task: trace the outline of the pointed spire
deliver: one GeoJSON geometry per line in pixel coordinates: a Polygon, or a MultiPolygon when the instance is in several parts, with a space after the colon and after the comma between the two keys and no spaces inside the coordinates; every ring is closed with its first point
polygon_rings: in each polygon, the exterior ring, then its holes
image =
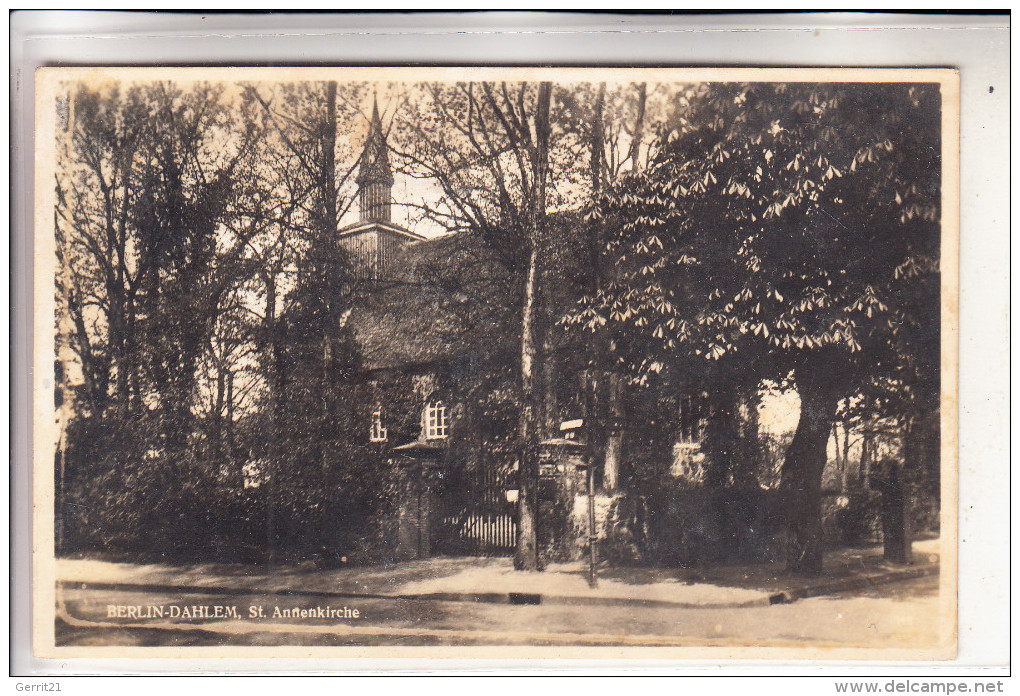
{"type": "Polygon", "coordinates": [[[377,95],[373,95],[373,108],[371,122],[373,132],[381,132],[382,130],[381,119],[379,113],[377,99],[377,95]]]}
{"type": "Polygon", "coordinates": [[[382,182],[392,184],[393,178],[388,153],[388,149],[376,98],[374,97],[369,133],[362,158],[358,176],[356,180],[359,185],[372,182],[382,182]]]}
{"type": "Polygon", "coordinates": [[[391,192],[394,181],[388,153],[388,149],[376,98],[374,98],[369,130],[356,181],[359,188],[359,196],[360,218],[362,222],[369,221],[390,222],[391,212],[391,192]]]}

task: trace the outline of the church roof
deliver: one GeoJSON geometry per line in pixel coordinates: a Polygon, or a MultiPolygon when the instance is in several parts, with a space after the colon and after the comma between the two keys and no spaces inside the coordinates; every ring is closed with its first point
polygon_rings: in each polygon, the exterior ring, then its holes
{"type": "Polygon", "coordinates": [[[392,184],[393,180],[392,169],[390,164],[387,144],[380,117],[377,103],[374,99],[369,133],[360,162],[359,172],[356,181],[359,185],[374,181],[382,181],[392,184]]]}
{"type": "MultiPolygon", "coordinates": [[[[396,252],[388,268],[387,278],[363,293],[356,303],[349,320],[362,353],[364,370],[400,369],[464,358],[481,363],[513,363],[519,359],[522,288],[485,244],[471,233],[463,232],[408,244],[396,252]]],[[[579,281],[584,272],[577,254],[579,225],[574,215],[550,215],[553,234],[543,265],[553,313],[558,316],[583,293],[579,281]]],[[[571,351],[570,339],[562,327],[552,329],[557,350],[571,351]]]]}
{"type": "Polygon", "coordinates": [[[359,234],[371,231],[383,231],[400,236],[406,237],[415,241],[425,241],[427,238],[392,222],[376,220],[370,220],[366,221],[361,221],[344,226],[338,230],[338,236],[342,237],[359,234]]]}
{"type": "Polygon", "coordinates": [[[387,277],[362,294],[355,306],[349,320],[362,353],[365,370],[397,369],[451,360],[470,351],[474,359],[492,359],[506,340],[508,322],[512,323],[518,303],[512,301],[514,291],[509,277],[478,240],[466,234],[454,234],[409,244],[398,251],[389,266],[387,277]]]}

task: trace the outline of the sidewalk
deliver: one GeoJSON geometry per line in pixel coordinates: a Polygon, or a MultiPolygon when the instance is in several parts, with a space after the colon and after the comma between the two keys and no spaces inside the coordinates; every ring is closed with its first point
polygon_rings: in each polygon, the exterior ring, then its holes
{"type": "Polygon", "coordinates": [[[601,569],[597,588],[589,588],[585,563],[553,564],[543,572],[514,572],[510,558],[445,557],[387,565],[321,570],[304,566],[267,568],[233,564],[201,564],[182,566],[117,563],[93,560],[61,559],[57,561],[58,582],[96,589],[127,589],[182,592],[199,590],[209,594],[273,594],[530,604],[625,604],[700,607],[750,607],[790,602],[803,598],[865,588],[889,582],[937,574],[939,570],[939,539],[914,542],[914,564],[902,568],[883,563],[881,547],[833,551],[826,555],[826,575],[819,578],[803,578],[786,575],[781,564],[762,564],[685,570],[617,567],[601,569]]]}

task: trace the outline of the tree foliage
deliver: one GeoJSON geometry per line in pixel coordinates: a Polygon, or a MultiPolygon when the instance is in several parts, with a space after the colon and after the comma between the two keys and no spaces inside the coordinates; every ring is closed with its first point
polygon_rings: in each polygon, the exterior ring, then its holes
{"type": "MultiPolygon", "coordinates": [[[[683,361],[723,362],[732,356],[738,366],[754,365],[759,377],[783,377],[792,370],[802,399],[802,421],[784,470],[784,484],[792,505],[795,536],[814,537],[820,466],[825,464],[825,439],[838,399],[878,378],[902,379],[903,371],[937,365],[937,333],[932,337],[932,276],[937,278],[940,207],[939,92],[933,85],[756,83],[748,84],[707,84],[678,97],[671,119],[660,134],[659,154],[647,172],[628,177],[604,193],[592,215],[616,230],[608,246],[619,273],[612,283],[583,299],[570,322],[591,331],[607,327],[636,338],[621,347],[636,374],[646,374],[683,361]]],[[[821,559],[814,544],[802,539],[800,554],[812,568],[821,559]]]]}
{"type": "MultiPolygon", "coordinates": [[[[621,270],[621,281],[598,296],[588,297],[573,320],[590,328],[609,323],[642,329],[664,357],[686,350],[715,361],[748,345],[748,352],[788,355],[835,346],[848,357],[889,344],[913,307],[902,301],[909,281],[937,272],[939,200],[938,92],[929,86],[757,84],[711,84],[692,97],[680,97],[670,127],[663,132],[662,152],[649,172],[631,177],[604,195],[595,214],[619,226],[610,248],[621,270]]],[[[635,367],[653,368],[652,359],[635,367]]]]}
{"type": "MultiPolygon", "coordinates": [[[[431,289],[449,297],[472,325],[514,334],[516,347],[476,346],[495,369],[463,391],[517,431],[498,444],[520,463],[523,532],[518,567],[537,566],[533,519],[538,441],[555,430],[558,398],[571,398],[562,369],[573,371],[592,441],[607,452],[606,480],[644,461],[657,478],[670,468],[682,390],[710,395],[705,445],[722,464],[708,476],[715,487],[731,485],[742,453],[737,418],[763,380],[791,381],[801,394],[801,422],[781,472],[795,566],[816,567],[820,470],[838,403],[848,418],[894,417],[915,439],[907,457],[930,463],[936,448],[939,383],[940,97],[936,86],[921,84],[714,83],[693,85],[465,82],[408,85],[389,126],[397,170],[435,193],[411,204],[413,221],[429,221],[481,240],[492,279],[453,277],[443,258],[431,289]],[[612,426],[633,412],[658,425],[649,437],[612,426]],[[475,303],[469,279],[487,287],[475,303]],[[583,297],[563,315],[564,297],[583,297]]],[[[361,356],[346,324],[358,287],[337,233],[351,205],[366,84],[328,82],[225,84],[157,82],[69,86],[57,179],[59,349],[74,352],[61,378],[69,384],[64,456],[69,504],[61,511],[96,543],[142,544],[142,530],[165,529],[199,548],[204,528],[272,549],[331,537],[337,549],[354,545],[387,492],[382,467],[364,443],[368,415],[355,397],[361,356]]]]}
{"type": "MultiPolygon", "coordinates": [[[[58,292],[61,334],[77,360],[64,366],[66,379],[75,384],[58,484],[66,496],[63,528],[75,532],[66,547],[226,556],[285,543],[302,553],[329,548],[342,554],[364,530],[382,487],[364,485],[371,462],[359,456],[352,390],[359,359],[342,320],[351,303],[351,275],[335,233],[347,203],[340,191],[351,171],[335,175],[337,120],[357,117],[347,100],[337,109],[336,84],[278,85],[268,91],[163,82],[98,88],[74,84],[69,99],[58,181],[57,235],[63,265],[58,292]]],[[[355,97],[361,85],[353,85],[341,97],[355,97]]]]}

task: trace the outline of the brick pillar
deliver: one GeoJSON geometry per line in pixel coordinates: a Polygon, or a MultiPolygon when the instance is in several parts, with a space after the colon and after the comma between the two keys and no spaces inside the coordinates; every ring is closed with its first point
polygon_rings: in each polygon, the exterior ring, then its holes
{"type": "Polygon", "coordinates": [[[583,458],[584,446],[576,441],[563,439],[544,440],[540,445],[540,469],[538,530],[540,557],[543,563],[575,559],[582,548],[577,539],[579,530],[574,515],[576,497],[586,492],[583,470],[583,458]]]}
{"type": "Polygon", "coordinates": [[[437,466],[434,459],[409,459],[398,464],[400,468],[399,496],[397,502],[397,519],[398,525],[396,554],[399,560],[423,559],[431,556],[432,540],[432,513],[435,508],[434,495],[428,482],[426,472],[437,466]]]}

